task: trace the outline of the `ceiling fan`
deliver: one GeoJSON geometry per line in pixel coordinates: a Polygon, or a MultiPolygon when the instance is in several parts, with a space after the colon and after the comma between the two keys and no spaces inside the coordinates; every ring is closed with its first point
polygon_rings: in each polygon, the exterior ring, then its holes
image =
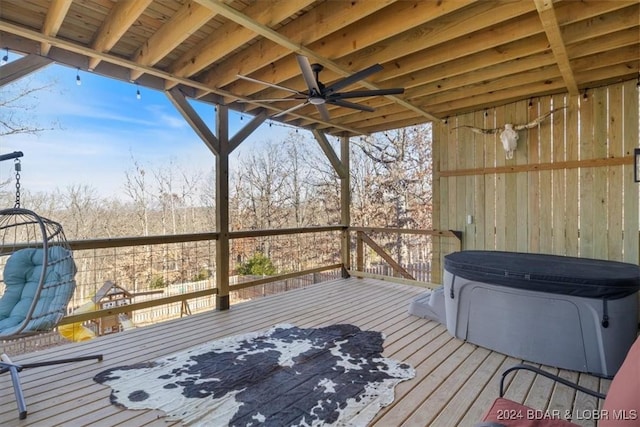
{"type": "Polygon", "coordinates": [[[404,93],[404,88],[396,88],[373,90],[363,90],[347,92],[338,92],[339,90],[349,86],[383,69],[380,64],[376,64],[349,76],[326,87],[319,79],[319,73],[325,68],[320,64],[311,64],[306,56],[297,55],[297,60],[308,90],[304,92],[241,75],[236,76],[239,78],[272,87],[293,93],[293,97],[249,100],[240,102],[274,102],[298,100],[304,101],[273,116],[278,117],[299,109],[309,104],[315,105],[324,121],[329,121],[330,117],[326,104],[330,104],[362,111],[371,112],[376,111],[371,107],[358,104],[344,100],[353,98],[400,94],[404,93]]]}

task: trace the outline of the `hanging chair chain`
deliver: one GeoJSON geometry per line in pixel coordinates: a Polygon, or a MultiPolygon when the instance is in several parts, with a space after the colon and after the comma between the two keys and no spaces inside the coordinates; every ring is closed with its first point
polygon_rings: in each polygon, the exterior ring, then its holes
{"type": "Polygon", "coordinates": [[[20,208],[20,178],[21,164],[19,159],[15,159],[14,165],[15,169],[16,185],[16,196],[14,208],[20,208]]]}

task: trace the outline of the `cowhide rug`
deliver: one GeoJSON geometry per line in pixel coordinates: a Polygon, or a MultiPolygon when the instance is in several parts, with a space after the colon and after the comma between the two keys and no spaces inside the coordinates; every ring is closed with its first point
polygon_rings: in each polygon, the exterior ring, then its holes
{"type": "Polygon", "coordinates": [[[152,362],[119,367],[104,371],[95,376],[93,380],[112,387],[111,402],[130,409],[159,409],[165,412],[169,420],[179,420],[188,425],[219,426],[366,426],[380,409],[393,401],[395,384],[414,377],[413,367],[381,356],[384,338],[380,332],[364,331],[353,325],[343,324],[314,329],[304,329],[289,325],[278,325],[264,332],[229,337],[205,344],[152,362]]]}

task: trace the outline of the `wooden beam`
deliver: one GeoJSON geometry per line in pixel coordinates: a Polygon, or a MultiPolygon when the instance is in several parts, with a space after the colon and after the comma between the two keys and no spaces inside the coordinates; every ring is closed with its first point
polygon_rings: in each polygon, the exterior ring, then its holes
{"type": "Polygon", "coordinates": [[[342,277],[345,278],[349,277],[348,271],[351,269],[351,241],[348,227],[350,226],[351,222],[350,210],[351,196],[350,163],[350,145],[348,136],[344,136],[340,138],[341,146],[341,152],[340,163],[345,170],[343,176],[341,176],[340,184],[341,204],[340,202],[341,214],[341,225],[346,227],[341,234],[341,250],[342,272],[342,277]]]}
{"type": "Polygon", "coordinates": [[[460,241],[461,237],[461,232],[452,230],[422,229],[401,228],[403,229],[388,227],[372,227],[354,226],[349,228],[352,231],[359,231],[372,234],[375,233],[384,233],[405,234],[420,235],[441,237],[454,238],[460,241]]]}
{"type": "MultiPolygon", "coordinates": [[[[541,30],[538,14],[524,16],[520,19],[503,22],[498,33],[493,27],[475,32],[471,38],[462,43],[455,39],[435,46],[431,46],[395,61],[396,67],[389,67],[377,74],[378,81],[383,82],[391,87],[402,85],[406,88],[430,82],[443,84],[443,87],[451,87],[448,78],[472,70],[474,75],[476,70],[521,57],[525,57],[547,51],[552,58],[547,37],[541,30]],[[466,68],[462,62],[468,60],[470,64],[466,68]]],[[[575,51],[577,43],[581,41],[592,51],[603,43],[594,44],[590,39],[614,32],[612,39],[620,38],[617,32],[624,23],[633,30],[634,44],[638,41],[637,19],[633,22],[632,16],[637,16],[638,11],[616,10],[623,2],[607,3],[598,2],[585,5],[584,9],[577,10],[571,6],[557,9],[557,18],[565,25],[563,35],[571,56],[577,58],[583,55],[575,51]],[[607,15],[607,19],[599,20],[589,19],[595,16],[606,13],[612,9],[607,15]]]]}
{"type": "Polygon", "coordinates": [[[217,155],[220,153],[220,140],[212,133],[210,129],[187,100],[183,93],[178,88],[174,88],[165,92],[172,103],[185,119],[196,133],[213,153],[217,155]]]}
{"type": "Polygon", "coordinates": [[[410,279],[405,279],[393,276],[387,276],[379,274],[369,273],[363,271],[355,270],[350,270],[350,275],[361,279],[368,278],[387,282],[391,283],[395,283],[407,285],[429,289],[435,289],[442,286],[440,283],[424,282],[419,281],[410,279]]]}
{"type": "MultiPolygon", "coordinates": [[[[233,21],[280,45],[294,52],[299,53],[315,60],[321,63],[326,67],[336,72],[345,77],[351,75],[352,71],[344,68],[333,61],[323,57],[317,54],[313,51],[269,28],[247,17],[247,16],[218,0],[195,0],[203,5],[233,21]]],[[[408,109],[414,111],[418,114],[430,120],[440,120],[419,108],[394,95],[387,95],[388,98],[408,109]]],[[[369,89],[381,89],[380,87],[368,82],[364,81],[360,84],[369,89]]]]}
{"type": "Polygon", "coordinates": [[[230,291],[235,291],[261,285],[303,276],[330,270],[335,270],[341,268],[342,264],[331,264],[329,265],[297,271],[289,273],[280,274],[272,276],[267,276],[260,279],[251,280],[230,286],[230,291]]]}
{"type": "Polygon", "coordinates": [[[441,104],[435,104],[431,105],[432,109],[444,117],[450,116],[452,111],[472,111],[483,110],[498,105],[504,105],[517,100],[527,99],[534,92],[538,96],[555,93],[566,93],[566,87],[561,77],[558,75],[556,79],[536,82],[498,90],[492,93],[468,97],[446,102],[441,104]]]}
{"type": "MultiPolygon", "coordinates": [[[[458,57],[458,50],[464,51],[468,50],[464,45],[468,42],[473,44],[473,34],[484,32],[487,27],[494,28],[512,20],[525,16],[535,10],[529,2],[523,1],[493,2],[482,1],[474,3],[474,7],[463,8],[459,10],[455,9],[455,17],[448,20],[444,17],[442,25],[436,25],[432,22],[427,22],[377,43],[382,46],[378,49],[372,48],[352,59],[344,45],[340,56],[345,55],[338,63],[350,62],[357,69],[361,68],[376,62],[392,64],[406,56],[440,44],[452,41],[449,53],[450,57],[458,57]],[[383,47],[393,45],[393,49],[383,47]],[[464,42],[459,41],[465,36],[464,42]]],[[[457,2],[451,2],[456,6],[468,6],[469,2],[457,2]]],[[[425,2],[430,5],[439,4],[436,2],[425,2]]]]}
{"type": "Polygon", "coordinates": [[[576,96],[580,93],[572,70],[567,51],[558,22],[552,0],[534,0],[539,16],[548,39],[559,69],[570,95],[576,96]]]}
{"type": "MultiPolygon", "coordinates": [[[[69,41],[41,34],[39,32],[0,20],[0,30],[20,37],[39,42],[46,41],[62,50],[85,56],[89,58],[98,58],[102,61],[132,70],[136,70],[143,74],[148,74],[166,80],[170,80],[198,90],[203,94],[213,94],[228,98],[251,102],[249,98],[231,93],[217,87],[212,84],[174,75],[169,72],[146,65],[142,65],[134,61],[104,52],[98,52],[88,47],[69,41]]],[[[350,127],[337,125],[293,112],[288,115],[297,118],[307,120],[314,123],[319,123],[334,128],[338,131],[345,131],[355,135],[360,135],[365,133],[358,129],[350,127]]],[[[253,101],[252,103],[265,109],[281,113],[284,109],[272,103],[257,102],[253,101]]],[[[108,77],[119,79],[119,77],[108,75],[108,77]]],[[[64,61],[55,60],[64,64],[64,61]]]]}
{"type": "MultiPolygon", "coordinates": [[[[256,37],[256,33],[231,20],[217,29],[175,61],[168,69],[174,74],[183,77],[192,76],[244,44],[250,41],[256,37]],[[219,42],[224,39],[224,43],[219,42]]],[[[282,2],[271,4],[267,7],[261,2],[257,2],[242,11],[257,22],[266,26],[271,27],[285,20],[316,0],[289,0],[282,2]]],[[[170,85],[174,85],[174,82],[166,82],[170,85]]]]}
{"type": "Polygon", "coordinates": [[[229,140],[229,122],[228,107],[220,104],[216,110],[216,124],[219,149],[216,159],[215,173],[216,177],[216,225],[218,236],[216,243],[216,287],[218,291],[216,298],[216,309],[221,310],[227,310],[230,306],[229,286],[230,258],[229,195],[229,155],[230,151],[229,140]]]}
{"type": "MultiPolygon", "coordinates": [[[[0,30],[24,38],[40,42],[45,41],[58,48],[64,51],[86,56],[90,58],[97,58],[101,60],[121,67],[139,71],[156,77],[168,80],[173,80],[179,83],[193,88],[225,97],[234,97],[238,99],[247,100],[246,98],[238,97],[231,93],[190,79],[177,77],[168,72],[148,66],[142,65],[131,60],[107,53],[96,51],[89,47],[65,40],[50,36],[46,36],[30,29],[18,26],[9,22],[0,20],[0,30]]],[[[269,107],[267,104],[263,107],[269,107]]]]}
{"type": "Polygon", "coordinates": [[[239,145],[261,125],[266,120],[268,116],[265,112],[262,112],[256,116],[247,124],[241,129],[230,139],[229,144],[229,153],[233,152],[239,145]]]}
{"type": "Polygon", "coordinates": [[[374,241],[365,233],[361,233],[361,237],[364,243],[365,243],[370,247],[382,258],[392,267],[392,269],[402,275],[405,279],[416,280],[412,275],[408,272],[398,263],[381,247],[374,241]]]}
{"type": "MultiPolygon", "coordinates": [[[[299,67],[295,58],[291,57],[287,58],[291,52],[283,46],[273,43],[260,41],[244,51],[240,52],[225,60],[227,66],[213,68],[204,74],[202,81],[213,82],[220,86],[236,86],[241,90],[247,87],[238,86],[237,74],[243,74],[247,75],[255,73],[252,77],[275,83],[282,82],[287,78],[299,75],[299,67]],[[286,76],[275,81],[271,80],[272,76],[265,74],[263,57],[270,58],[269,72],[273,72],[272,66],[276,67],[278,76],[286,74],[286,76]],[[283,69],[283,57],[286,62],[286,70],[283,69]]],[[[345,27],[356,28],[353,24],[380,10],[387,5],[387,1],[358,1],[356,2],[327,2],[321,3],[313,9],[313,13],[307,13],[295,19],[278,29],[279,33],[301,44],[309,45],[314,51],[316,45],[319,40],[339,30],[342,35],[345,31],[345,27]],[[317,18],[322,17],[321,23],[317,18]]]]}
{"type": "MultiPolygon", "coordinates": [[[[383,2],[372,1],[351,3],[347,2],[327,2],[328,10],[318,10],[319,14],[324,17],[321,30],[313,31],[308,28],[298,28],[298,20],[303,21],[304,16],[278,31],[296,41],[303,41],[306,47],[315,52],[323,59],[330,58],[338,58],[343,68],[355,71],[359,69],[349,62],[355,60],[378,42],[403,32],[408,28],[426,23],[467,5],[470,0],[451,2],[414,2],[400,1],[386,6],[383,2]],[[354,14],[358,14],[357,23],[349,17],[354,14]],[[384,16],[385,25],[375,24],[384,16]]],[[[229,66],[240,65],[244,73],[256,71],[252,77],[280,84],[299,83],[291,87],[300,90],[307,90],[300,77],[300,70],[296,59],[280,46],[271,44],[263,48],[268,51],[260,54],[279,59],[271,67],[258,69],[263,66],[254,57],[241,62],[234,58],[229,66]],[[277,81],[272,80],[277,76],[277,81]]],[[[232,90],[242,94],[256,93],[255,85],[241,80],[227,86],[232,90]]],[[[384,72],[397,71],[397,63],[374,75],[378,82],[384,72]]],[[[273,91],[267,90],[259,92],[259,98],[273,98],[273,91]]],[[[331,75],[327,69],[323,77],[325,84],[331,84],[329,79],[342,76],[331,75]]],[[[229,84],[234,77],[226,72],[224,81],[229,84]]],[[[317,28],[317,24],[313,21],[306,27],[317,28]]],[[[372,65],[374,61],[364,64],[362,68],[372,65]]],[[[250,50],[257,50],[255,46],[250,50]]]]}
{"type": "MultiPolygon", "coordinates": [[[[135,1],[123,1],[115,2],[108,15],[98,31],[91,45],[92,49],[99,52],[108,52],[113,47],[140,16],[153,0],[137,0],[135,1]]],[[[101,58],[91,57],[89,60],[88,70],[93,71],[97,65],[101,62],[101,58]]]]}
{"type": "MultiPolygon", "coordinates": [[[[157,31],[135,52],[131,59],[143,65],[153,65],[159,61],[187,38],[194,32],[208,22],[216,13],[209,8],[204,7],[195,2],[188,1],[176,12],[174,16],[157,31]]],[[[131,74],[131,80],[135,81],[143,74],[137,70],[133,70],[131,74]]]]}
{"type": "MultiPolygon", "coordinates": [[[[53,0],[50,5],[42,28],[42,33],[48,36],[56,36],[72,2],[72,0],[53,0]]],[[[48,55],[51,45],[46,42],[41,42],[41,55],[45,56],[48,55]]]]}
{"type": "MultiPolygon", "coordinates": [[[[491,82],[505,75],[532,70],[547,65],[556,64],[553,54],[549,49],[547,37],[541,30],[538,13],[502,24],[500,33],[491,30],[477,31],[467,43],[461,44],[456,40],[419,51],[394,62],[395,67],[388,67],[376,75],[379,81],[390,87],[405,86],[404,98],[418,105],[424,103],[423,108],[433,113],[438,110],[428,107],[437,103],[430,97],[419,101],[415,98],[441,93],[473,83],[491,82]]],[[[637,24],[628,16],[637,16],[639,10],[619,9],[621,2],[611,3],[589,3],[584,10],[557,9],[557,14],[561,22],[575,24],[565,29],[564,37],[572,57],[579,58],[572,62],[574,67],[581,68],[578,64],[586,56],[600,52],[603,48],[609,50],[624,46],[637,47],[638,37],[637,24]],[[585,38],[592,33],[600,35],[612,33],[606,40],[606,45],[585,38]],[[607,19],[594,21],[588,18],[610,11],[607,19]],[[633,27],[625,31],[614,31],[621,25],[633,27]],[[576,25],[582,30],[574,34],[573,29],[576,25]],[[589,22],[588,32],[583,26],[583,22],[589,22]]],[[[393,104],[385,98],[363,100],[365,105],[377,108],[374,113],[367,114],[367,120],[385,120],[385,116],[406,111],[398,106],[394,108],[393,104]]],[[[346,109],[330,109],[333,124],[351,125],[356,122],[363,131],[367,129],[360,112],[352,112],[346,109]]],[[[262,91],[260,97],[273,97],[266,91],[262,91]]]]}
{"type": "Polygon", "coordinates": [[[165,297],[151,299],[149,300],[117,307],[76,314],[69,315],[62,318],[58,325],[65,325],[83,322],[90,320],[116,315],[119,313],[128,313],[132,311],[180,302],[184,302],[190,299],[199,298],[212,295],[217,295],[218,289],[213,288],[165,297]]]}
{"type": "Polygon", "coordinates": [[[34,54],[32,54],[19,58],[0,67],[0,88],[31,73],[45,67],[53,62],[51,59],[34,54]]]}
{"type": "Polygon", "coordinates": [[[324,153],[330,162],[332,166],[340,178],[341,179],[345,179],[348,174],[348,165],[346,165],[339,159],[331,145],[327,139],[324,133],[313,129],[312,133],[319,144],[324,153]]]}
{"type": "Polygon", "coordinates": [[[563,170],[582,168],[622,166],[623,165],[632,165],[634,162],[634,156],[625,156],[623,157],[618,157],[590,159],[528,164],[524,165],[503,166],[488,168],[450,170],[439,171],[439,177],[468,176],[508,173],[531,172],[540,171],[563,170]]]}

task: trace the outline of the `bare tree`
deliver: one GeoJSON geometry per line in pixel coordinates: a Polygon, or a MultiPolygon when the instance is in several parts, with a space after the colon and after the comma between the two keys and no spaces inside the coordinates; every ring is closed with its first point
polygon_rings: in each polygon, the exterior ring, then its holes
{"type": "Polygon", "coordinates": [[[44,91],[50,90],[54,86],[53,82],[42,84],[34,84],[32,79],[24,79],[17,82],[11,83],[4,87],[0,93],[0,110],[3,112],[0,115],[0,137],[5,137],[20,134],[37,134],[49,130],[55,129],[59,124],[53,123],[48,126],[44,126],[38,123],[36,117],[29,112],[34,109],[38,103],[39,95],[44,91]]]}
{"type": "MultiPolygon", "coordinates": [[[[306,160],[310,168],[314,172],[309,177],[309,181],[313,188],[313,195],[311,203],[315,206],[317,210],[312,221],[313,224],[338,224],[340,221],[340,179],[334,168],[332,167],[324,153],[319,148],[310,152],[306,160]]],[[[338,148],[334,146],[334,151],[338,148]]]]}
{"type": "Polygon", "coordinates": [[[149,233],[149,223],[150,195],[147,183],[145,177],[146,173],[145,170],[139,162],[132,156],[133,168],[125,172],[126,181],[124,191],[132,199],[135,209],[135,215],[137,216],[143,235],[148,237],[149,233]]]}
{"type": "MultiPolygon", "coordinates": [[[[207,173],[202,184],[200,194],[200,202],[204,211],[204,228],[210,230],[215,230],[216,226],[216,192],[215,171],[213,170],[207,173]]],[[[238,208],[233,209],[233,201],[237,202],[237,198],[234,198],[233,194],[230,194],[230,212],[235,212],[236,216],[239,212],[238,208]]],[[[231,174],[230,179],[234,179],[235,175],[231,174]]]]}
{"type": "Polygon", "coordinates": [[[73,185],[66,188],[65,192],[57,191],[56,197],[62,205],[63,211],[58,219],[60,222],[64,223],[67,236],[74,239],[87,239],[95,236],[96,223],[98,220],[95,210],[99,205],[98,201],[99,199],[96,193],[96,189],[88,185],[73,185]]]}
{"type": "Polygon", "coordinates": [[[203,171],[189,171],[181,170],[180,173],[182,179],[181,181],[180,198],[184,205],[182,217],[182,233],[200,231],[206,230],[207,224],[199,218],[196,202],[196,197],[198,190],[198,188],[201,183],[203,175],[203,171]]]}
{"type": "Polygon", "coordinates": [[[358,141],[356,144],[366,159],[359,159],[357,164],[366,169],[361,178],[369,181],[367,184],[368,190],[359,196],[363,198],[362,205],[369,205],[364,200],[368,194],[375,196],[376,208],[380,210],[380,205],[384,206],[388,214],[383,216],[387,222],[378,226],[409,227],[430,227],[431,177],[431,132],[429,126],[418,126],[389,131],[358,141]]]}
{"type": "Polygon", "coordinates": [[[301,227],[309,224],[314,203],[314,191],[311,178],[314,172],[308,160],[311,156],[311,152],[309,148],[309,141],[297,133],[291,132],[284,142],[284,159],[286,176],[285,185],[286,191],[290,196],[289,203],[293,212],[293,221],[288,224],[297,227],[301,227]]]}
{"type": "MultiPolygon", "coordinates": [[[[4,86],[0,92],[0,139],[5,140],[18,135],[27,134],[35,135],[48,130],[52,130],[58,127],[58,123],[53,123],[48,126],[44,126],[39,123],[36,115],[30,113],[38,103],[39,96],[42,92],[50,90],[54,84],[53,82],[42,84],[34,84],[32,79],[23,79],[4,86]]],[[[12,178],[8,178],[0,182],[0,195],[3,199],[10,190],[5,189],[12,182],[12,178]]]]}
{"type": "Polygon", "coordinates": [[[253,152],[245,158],[241,160],[240,175],[242,185],[242,190],[246,196],[249,204],[249,210],[252,216],[255,227],[263,229],[278,228],[287,222],[284,209],[290,197],[286,190],[287,168],[282,146],[270,141],[265,143],[264,149],[259,152],[253,152]]]}
{"type": "Polygon", "coordinates": [[[173,159],[170,159],[168,167],[163,167],[152,170],[156,182],[157,192],[155,195],[160,207],[161,221],[162,226],[161,233],[167,235],[167,222],[170,218],[171,224],[171,234],[176,234],[177,227],[176,220],[176,212],[177,206],[180,202],[174,188],[176,184],[174,174],[175,163],[173,159]]]}
{"type": "MultiPolygon", "coordinates": [[[[355,163],[365,170],[354,172],[360,175],[361,183],[355,182],[358,190],[355,207],[360,209],[353,209],[354,217],[366,221],[374,221],[374,223],[364,222],[369,225],[404,228],[431,228],[431,128],[427,126],[418,126],[380,133],[357,142],[360,152],[355,163]],[[370,207],[375,207],[373,213],[370,207]]],[[[398,233],[396,239],[389,249],[395,251],[397,262],[409,261],[408,256],[412,238],[398,233]]]]}

